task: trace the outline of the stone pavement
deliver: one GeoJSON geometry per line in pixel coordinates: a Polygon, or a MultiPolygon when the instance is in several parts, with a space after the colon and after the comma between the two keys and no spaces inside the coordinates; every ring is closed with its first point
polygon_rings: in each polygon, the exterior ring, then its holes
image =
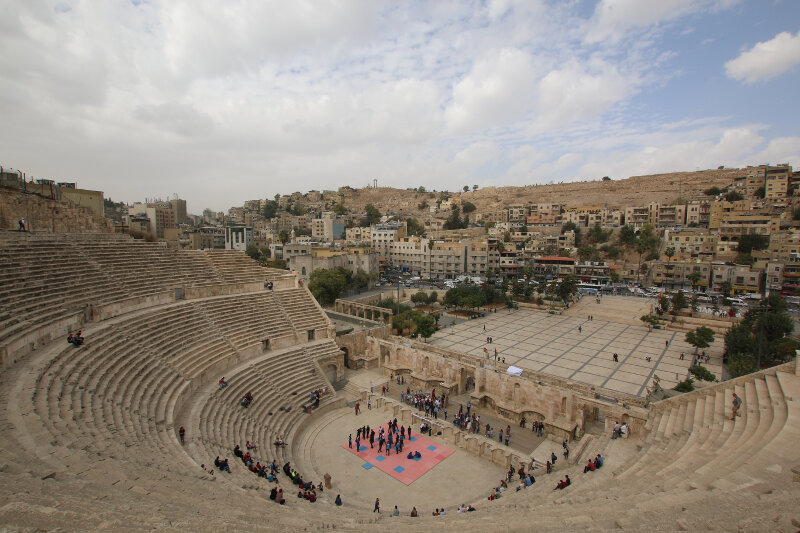
{"type": "MultiPolygon", "coordinates": [[[[576,316],[551,315],[541,311],[521,310],[511,311],[503,309],[479,319],[471,320],[437,332],[428,342],[436,346],[484,358],[484,347],[488,350],[489,358],[493,360],[495,348],[500,359],[507,364],[629,394],[643,397],[657,373],[663,388],[671,388],[686,377],[695,348],[684,341],[685,333],[671,330],[648,330],[646,326],[602,320],[606,309],[602,302],[609,301],[609,311],[619,313],[616,301],[607,297],[591,307],[594,317],[590,322],[588,315],[576,316]],[[618,363],[613,362],[613,353],[618,353],[618,363]],[[493,337],[493,343],[487,344],[486,337],[493,337]],[[681,353],[685,354],[685,360],[678,359],[681,353]]],[[[720,377],[723,341],[718,335],[714,343],[705,352],[711,356],[711,362],[706,365],[716,376],[720,377]]]]}
{"type": "MultiPolygon", "coordinates": [[[[364,409],[357,417],[351,407],[331,411],[329,416],[323,417],[313,431],[314,437],[308,444],[312,463],[319,474],[328,473],[333,477],[333,493],[340,493],[347,506],[370,507],[377,496],[381,499],[381,511],[387,516],[396,504],[405,517],[413,506],[429,515],[434,507],[444,507],[453,512],[459,504],[479,500],[487,496],[491,487],[496,486],[505,473],[504,468],[457,447],[433,467],[422,473],[410,484],[391,476],[377,468],[364,468],[365,459],[347,450],[347,437],[351,432],[355,438],[356,428],[365,425],[376,427],[389,421],[390,413],[380,408],[364,409]]],[[[452,446],[435,436],[425,439],[432,441],[432,445],[450,450],[452,446]]],[[[412,427],[412,437],[418,437],[419,425],[412,427]]]]}
{"type": "MultiPolygon", "coordinates": [[[[404,440],[403,450],[400,454],[390,446],[388,451],[379,451],[380,445],[377,441],[371,444],[366,438],[361,441],[358,450],[356,450],[356,442],[341,444],[343,448],[363,460],[362,467],[367,470],[375,468],[405,484],[409,485],[428,472],[453,453],[453,449],[432,440],[416,432],[417,427],[412,427],[412,433],[410,438],[404,440]],[[407,454],[417,452],[421,453],[419,458],[408,459],[407,454]]],[[[389,423],[380,425],[388,436],[389,430],[389,423]]],[[[379,428],[375,426],[376,438],[379,433],[379,428]]]]}

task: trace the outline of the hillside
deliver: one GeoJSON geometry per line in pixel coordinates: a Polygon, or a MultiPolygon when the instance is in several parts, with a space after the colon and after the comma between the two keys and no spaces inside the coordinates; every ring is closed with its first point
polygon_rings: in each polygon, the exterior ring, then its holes
{"type": "MultiPolygon", "coordinates": [[[[702,191],[712,186],[724,187],[730,185],[735,177],[743,176],[744,171],[740,169],[723,169],[635,176],[623,180],[571,182],[542,185],[493,187],[467,192],[451,193],[454,197],[474,203],[479,211],[498,209],[512,204],[529,203],[561,203],[569,207],[585,205],[600,205],[612,208],[623,208],[630,205],[645,205],[651,202],[673,202],[679,197],[688,200],[696,199],[702,196],[702,191]]],[[[361,189],[346,198],[345,205],[353,212],[363,212],[366,205],[372,202],[382,213],[423,214],[418,205],[425,200],[433,206],[439,194],[419,193],[412,190],[380,188],[374,189],[361,189]]]]}

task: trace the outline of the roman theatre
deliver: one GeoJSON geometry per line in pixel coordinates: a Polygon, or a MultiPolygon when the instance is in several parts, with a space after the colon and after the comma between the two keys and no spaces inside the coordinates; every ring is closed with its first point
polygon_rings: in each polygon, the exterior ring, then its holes
{"type": "MultiPolygon", "coordinates": [[[[391,335],[388,315],[366,303],[340,304],[326,313],[292,272],[263,268],[239,251],[182,251],[112,233],[20,233],[3,230],[0,234],[0,363],[0,528],[11,531],[67,530],[284,531],[567,531],[796,531],[800,526],[800,374],[797,361],[667,398],[661,393],[685,375],[694,351],[680,330],[647,330],[624,301],[585,302],[561,316],[537,310],[500,310],[444,328],[426,342],[391,335]],[[412,431],[401,453],[380,453],[363,438],[355,450],[357,427],[383,428],[393,420],[412,431]],[[275,461],[279,468],[276,483],[253,473],[232,452],[237,445],[263,466],[275,461]],[[520,489],[516,473],[498,499],[488,500],[510,468],[528,470],[535,457],[534,484],[520,489]],[[287,463],[305,480],[321,486],[315,502],[297,496],[298,488],[281,469],[287,463]],[[436,417],[410,405],[408,391],[447,399],[436,417]],[[469,432],[452,423],[454,414],[467,411],[480,416],[480,432],[469,432]],[[741,416],[731,418],[733,393],[744,399],[741,416]],[[603,467],[584,474],[585,464],[601,454],[603,467]],[[284,489],[285,505],[269,499],[274,486],[284,489]],[[81,330],[82,346],[66,343],[67,335],[81,330]],[[496,432],[511,427],[510,443],[500,442],[496,432]],[[629,429],[622,438],[611,438],[616,423],[629,429]],[[228,459],[230,474],[215,467],[215,459],[228,459]],[[552,490],[568,474],[572,484],[563,490],[552,490]],[[553,452],[558,458],[550,475],[544,470],[553,452]],[[533,422],[543,425],[542,436],[532,429],[533,422]],[[379,497],[382,512],[372,512],[379,497]],[[447,515],[431,516],[442,507],[447,515]]],[[[710,370],[720,375],[723,344],[719,338],[708,350],[710,370]]]]}

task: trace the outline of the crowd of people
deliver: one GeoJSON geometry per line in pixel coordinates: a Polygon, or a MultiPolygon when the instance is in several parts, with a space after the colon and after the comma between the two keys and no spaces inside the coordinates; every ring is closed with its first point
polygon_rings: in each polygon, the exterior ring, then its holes
{"type": "Polygon", "coordinates": [[[411,438],[411,426],[406,427],[401,425],[399,427],[396,417],[392,420],[389,420],[387,424],[388,431],[381,427],[379,427],[377,432],[368,425],[357,428],[355,432],[356,436],[354,441],[352,432],[348,437],[348,447],[352,449],[355,441],[356,451],[360,450],[362,442],[370,444],[370,449],[374,449],[374,446],[377,441],[379,455],[383,450],[388,456],[394,448],[396,454],[402,453],[406,440],[411,438]]]}
{"type": "Polygon", "coordinates": [[[611,439],[626,438],[629,431],[629,427],[627,423],[620,424],[619,422],[615,422],[613,427],[611,439]]]}
{"type": "Polygon", "coordinates": [[[447,396],[444,394],[437,398],[435,389],[432,390],[430,394],[424,393],[421,391],[414,393],[408,387],[405,392],[401,391],[400,396],[401,401],[421,411],[425,412],[426,416],[432,416],[437,419],[440,412],[443,414],[443,418],[447,419],[447,396]]]}
{"type": "Polygon", "coordinates": [[[70,332],[67,338],[67,342],[77,347],[81,346],[84,342],[84,338],[82,335],[82,330],[80,330],[74,334],[70,332]]]}
{"type": "MultiPolygon", "coordinates": [[[[306,481],[296,470],[292,468],[290,462],[286,462],[281,469],[274,459],[269,463],[261,463],[253,457],[252,453],[258,451],[258,445],[247,440],[244,451],[237,443],[232,451],[233,455],[240,460],[245,468],[254,474],[276,484],[270,490],[270,500],[283,505],[286,501],[281,487],[277,485],[279,472],[282,470],[284,474],[298,489],[298,497],[314,503],[317,499],[317,494],[325,490],[322,482],[315,484],[311,481],[306,481]]],[[[227,458],[223,459],[217,456],[214,461],[214,465],[219,471],[231,473],[231,469],[227,458]]],[[[200,466],[206,472],[213,476],[215,472],[204,464],[200,466]]],[[[338,507],[342,505],[341,496],[337,495],[335,502],[338,507]]]]}
{"type": "Polygon", "coordinates": [[[312,409],[320,408],[319,407],[321,397],[329,393],[328,387],[312,390],[309,394],[308,405],[305,409],[305,411],[310,413],[312,409]]]}
{"type": "Polygon", "coordinates": [[[587,464],[584,468],[584,473],[593,472],[603,466],[603,459],[601,455],[597,454],[595,460],[589,459],[587,464]]]}

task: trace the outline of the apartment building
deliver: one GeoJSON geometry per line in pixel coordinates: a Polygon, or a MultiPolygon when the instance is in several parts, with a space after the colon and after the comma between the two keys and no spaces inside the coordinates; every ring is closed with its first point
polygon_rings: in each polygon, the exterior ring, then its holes
{"type": "Polygon", "coordinates": [[[530,226],[534,226],[555,225],[561,223],[561,204],[536,204],[530,206],[526,223],[530,226]]]}
{"type": "Polygon", "coordinates": [[[767,235],[780,230],[780,216],[769,213],[758,213],[752,212],[745,214],[730,214],[726,216],[720,221],[719,234],[719,238],[720,242],[725,242],[738,241],[741,236],[747,234],[758,234],[767,235]]]}
{"type": "Polygon", "coordinates": [[[339,221],[332,218],[317,218],[312,220],[312,237],[323,242],[332,242],[336,239],[342,238],[344,234],[344,224],[339,221]]]}
{"type": "Polygon", "coordinates": [[[562,279],[570,275],[574,275],[576,259],[570,257],[554,256],[544,256],[535,259],[533,265],[535,277],[547,280],[562,279]]]}
{"type": "Polygon", "coordinates": [[[523,205],[519,204],[507,207],[508,217],[508,222],[517,223],[526,223],[528,217],[530,213],[530,209],[528,205],[523,205]]]}
{"type": "Polygon", "coordinates": [[[709,214],[708,225],[709,229],[718,230],[723,219],[733,214],[747,214],[753,209],[753,202],[747,198],[743,200],[732,202],[722,200],[714,202],[709,205],[709,214]]]}
{"type": "Polygon", "coordinates": [[[652,284],[669,289],[690,289],[693,285],[691,278],[694,271],[700,274],[699,280],[694,285],[695,287],[704,288],[709,286],[712,271],[710,262],[653,261],[649,273],[652,284]]]}
{"type": "Polygon", "coordinates": [[[746,196],[752,198],[758,189],[766,186],[766,174],[768,166],[764,165],[762,166],[749,166],[745,168],[746,173],[745,188],[746,196]]]}
{"type": "Polygon", "coordinates": [[[579,283],[587,283],[605,285],[611,283],[611,266],[605,262],[598,262],[591,261],[587,262],[580,262],[576,263],[574,268],[575,276],[579,283]]]}
{"type": "Polygon", "coordinates": [[[676,227],[686,225],[686,204],[674,204],[670,205],[656,204],[653,223],[656,227],[676,227]]]}
{"type": "Polygon", "coordinates": [[[401,238],[406,236],[406,224],[397,222],[389,222],[372,226],[371,239],[372,248],[376,250],[378,254],[389,259],[392,243],[401,238]]]}
{"type": "Polygon", "coordinates": [[[800,232],[796,231],[778,231],[770,234],[770,238],[768,250],[771,257],[782,258],[800,258],[800,232]]]}
{"type": "Polygon", "coordinates": [[[389,256],[393,263],[399,266],[407,267],[417,275],[425,277],[430,277],[430,239],[413,236],[411,237],[403,237],[391,243],[389,256]]]}
{"type": "Polygon", "coordinates": [[[467,270],[466,266],[467,258],[467,247],[465,243],[461,242],[433,242],[430,246],[430,277],[434,279],[451,279],[461,274],[467,270]]]}
{"type": "Polygon", "coordinates": [[[709,225],[710,207],[711,202],[703,200],[704,201],[693,201],[688,203],[686,207],[686,224],[692,226],[701,226],[706,227],[709,225]]]}
{"type": "Polygon", "coordinates": [[[646,224],[652,224],[657,204],[652,203],[647,206],[634,206],[626,207],[625,212],[625,224],[638,229],[642,227],[646,224]]]}
{"type": "Polygon", "coordinates": [[[770,200],[782,199],[788,196],[790,180],[792,175],[792,167],[786,164],[775,167],[767,167],[766,171],[765,188],[765,199],[770,200]]]}
{"type": "Polygon", "coordinates": [[[677,257],[685,259],[691,258],[696,259],[700,258],[708,260],[712,259],[715,252],[718,237],[704,228],[685,228],[678,230],[665,230],[665,239],[667,246],[675,249],[677,257]]]}
{"type": "Polygon", "coordinates": [[[734,293],[760,293],[760,286],[761,272],[757,270],[752,270],[749,265],[742,265],[714,263],[712,266],[712,289],[715,291],[721,291],[721,284],[726,281],[731,283],[734,293]]]}
{"type": "Polygon", "coordinates": [[[478,213],[477,220],[485,222],[492,222],[496,224],[503,223],[508,221],[508,212],[505,208],[500,210],[488,211],[478,213]]]}

